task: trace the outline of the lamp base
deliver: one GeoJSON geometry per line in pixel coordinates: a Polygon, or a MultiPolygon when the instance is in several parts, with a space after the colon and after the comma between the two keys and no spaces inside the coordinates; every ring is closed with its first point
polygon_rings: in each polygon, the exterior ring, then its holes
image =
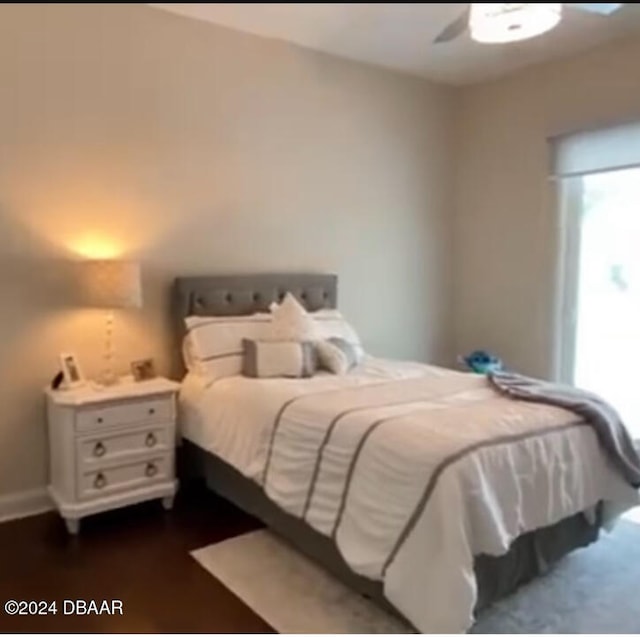
{"type": "Polygon", "coordinates": [[[111,370],[104,370],[99,376],[97,380],[97,385],[104,387],[110,387],[119,383],[120,381],[119,377],[111,370]]]}
{"type": "Polygon", "coordinates": [[[110,309],[105,316],[105,343],[104,366],[98,378],[98,384],[103,387],[110,387],[116,385],[120,380],[113,370],[113,360],[114,356],[113,347],[113,333],[114,313],[110,309]]]}

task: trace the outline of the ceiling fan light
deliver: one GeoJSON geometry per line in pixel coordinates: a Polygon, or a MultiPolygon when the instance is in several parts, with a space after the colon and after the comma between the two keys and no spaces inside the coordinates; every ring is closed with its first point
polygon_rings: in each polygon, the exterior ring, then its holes
{"type": "Polygon", "coordinates": [[[562,14],[562,3],[471,3],[469,26],[472,38],[476,41],[483,43],[502,43],[522,40],[540,35],[552,29],[560,22],[562,14]]]}

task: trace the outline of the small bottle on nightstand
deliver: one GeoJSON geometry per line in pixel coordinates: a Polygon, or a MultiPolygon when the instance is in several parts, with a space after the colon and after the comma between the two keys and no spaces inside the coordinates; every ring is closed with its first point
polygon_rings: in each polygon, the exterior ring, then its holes
{"type": "Polygon", "coordinates": [[[171,509],[177,488],[175,465],[176,395],[180,385],[163,377],[141,382],[122,382],[110,387],[97,389],[89,383],[77,389],[59,390],[47,389],[47,411],[50,457],[49,492],[71,534],[78,533],[81,518],[96,513],[152,499],[161,499],[165,509],[171,509]]]}

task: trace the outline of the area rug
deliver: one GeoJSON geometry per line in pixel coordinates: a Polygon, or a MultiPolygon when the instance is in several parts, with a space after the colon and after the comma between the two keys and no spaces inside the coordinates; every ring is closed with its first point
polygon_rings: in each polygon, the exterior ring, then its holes
{"type": "MultiPolygon", "coordinates": [[[[192,555],[202,566],[225,585],[277,631],[283,633],[411,633],[411,628],[355,593],[267,531],[263,529],[194,551],[192,555]]],[[[597,543],[568,556],[546,575],[521,588],[518,592],[482,613],[470,633],[640,633],[640,525],[622,519],[611,534],[604,532],[597,543]]]]}

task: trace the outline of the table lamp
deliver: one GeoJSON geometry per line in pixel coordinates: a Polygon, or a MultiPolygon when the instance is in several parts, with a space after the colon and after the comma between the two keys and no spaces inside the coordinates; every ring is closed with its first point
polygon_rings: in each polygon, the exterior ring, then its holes
{"type": "Polygon", "coordinates": [[[137,262],[121,260],[89,260],[81,263],[81,272],[83,295],[83,304],[88,306],[107,309],[105,317],[105,340],[104,365],[98,382],[102,385],[108,386],[118,383],[118,377],[115,373],[113,367],[114,354],[113,341],[114,309],[137,308],[142,307],[142,299],[140,266],[137,262]]]}

